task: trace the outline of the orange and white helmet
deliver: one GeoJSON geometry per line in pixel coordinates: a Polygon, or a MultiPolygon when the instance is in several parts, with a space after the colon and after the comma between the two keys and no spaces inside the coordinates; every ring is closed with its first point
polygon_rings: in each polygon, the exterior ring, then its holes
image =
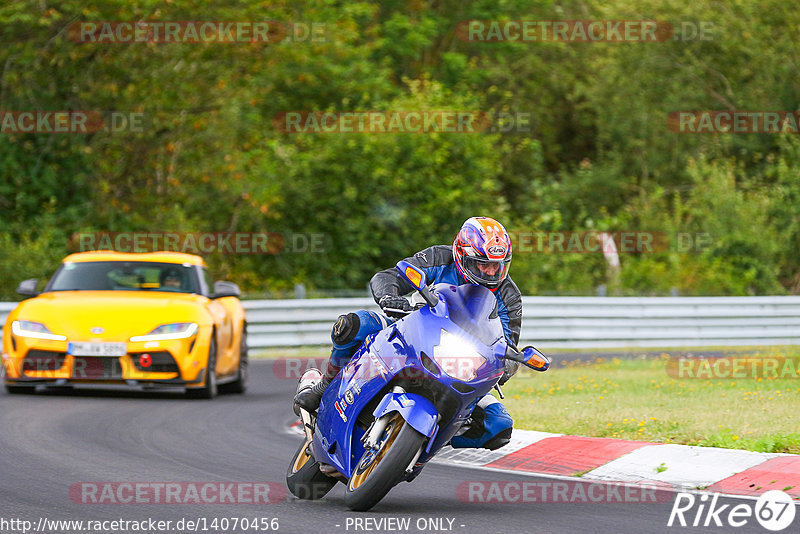
{"type": "Polygon", "coordinates": [[[512,258],[512,250],[511,241],[504,227],[493,218],[485,217],[471,217],[465,221],[455,238],[453,244],[453,255],[458,271],[467,281],[493,289],[499,286],[507,276],[512,258]]]}

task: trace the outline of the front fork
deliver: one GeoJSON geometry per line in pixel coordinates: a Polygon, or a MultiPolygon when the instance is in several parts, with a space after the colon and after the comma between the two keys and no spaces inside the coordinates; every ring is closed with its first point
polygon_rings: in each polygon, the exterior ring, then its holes
{"type": "MultiPolygon", "coordinates": [[[[393,416],[394,412],[390,412],[374,420],[367,432],[365,434],[361,441],[366,449],[378,449],[379,445],[378,440],[384,432],[389,422],[393,416]]],[[[406,391],[400,386],[395,386],[392,390],[392,394],[401,394],[406,391]]]]}
{"type": "MultiPolygon", "coordinates": [[[[361,441],[366,449],[377,451],[380,446],[378,441],[384,433],[390,421],[396,416],[396,412],[389,412],[374,420],[372,424],[364,435],[361,441]]],[[[417,461],[425,449],[425,442],[423,442],[410,463],[405,470],[405,474],[410,474],[415,466],[417,461]]],[[[397,395],[405,394],[405,390],[399,386],[395,386],[390,393],[397,395]]]]}

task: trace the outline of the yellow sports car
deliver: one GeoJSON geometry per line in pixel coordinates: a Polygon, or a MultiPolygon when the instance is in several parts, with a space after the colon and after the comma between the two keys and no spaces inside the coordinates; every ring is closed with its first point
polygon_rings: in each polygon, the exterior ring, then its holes
{"type": "Polygon", "coordinates": [[[8,316],[3,331],[2,357],[5,370],[5,388],[10,393],[33,392],[36,385],[69,386],[80,384],[124,384],[144,388],[181,387],[190,398],[213,398],[218,391],[245,392],[247,377],[247,351],[245,314],[239,299],[239,288],[231,282],[212,282],[203,260],[198,256],[170,252],[128,253],[99,251],[74,254],[67,256],[41,294],[36,292],[37,279],[24,280],[16,290],[21,294],[34,297],[21,302],[8,316]]]}

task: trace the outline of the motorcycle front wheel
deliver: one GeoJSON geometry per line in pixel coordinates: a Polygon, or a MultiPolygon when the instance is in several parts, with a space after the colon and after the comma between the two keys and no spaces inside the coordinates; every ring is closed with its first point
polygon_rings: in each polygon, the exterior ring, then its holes
{"type": "Polygon", "coordinates": [[[352,511],[367,511],[376,504],[403,478],[406,469],[413,460],[427,438],[409,425],[399,414],[395,414],[388,424],[378,443],[378,448],[365,451],[357,467],[347,484],[345,492],[345,503],[352,511]]]}

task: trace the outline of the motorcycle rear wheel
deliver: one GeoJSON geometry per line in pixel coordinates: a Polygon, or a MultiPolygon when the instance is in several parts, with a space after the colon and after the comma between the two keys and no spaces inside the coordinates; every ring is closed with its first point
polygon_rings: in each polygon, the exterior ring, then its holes
{"type": "Polygon", "coordinates": [[[320,471],[320,465],[309,452],[309,441],[305,440],[298,449],[291,461],[287,472],[286,483],[289,490],[296,498],[307,500],[318,500],[325,496],[337,483],[337,479],[326,475],[320,471]]]}

